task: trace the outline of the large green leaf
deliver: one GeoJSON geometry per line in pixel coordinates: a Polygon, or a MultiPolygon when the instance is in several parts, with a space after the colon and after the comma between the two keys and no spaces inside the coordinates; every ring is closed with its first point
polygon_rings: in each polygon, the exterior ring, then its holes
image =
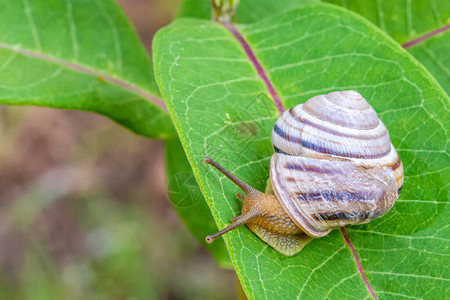
{"type": "MultiPolygon", "coordinates": [[[[205,229],[210,231],[206,233],[217,232],[217,226],[193,226],[193,223],[202,224],[210,224],[213,219],[206,202],[198,207],[195,220],[190,220],[192,213],[186,209],[179,209],[176,204],[180,201],[188,202],[201,201],[205,201],[203,196],[194,198],[182,193],[182,189],[179,188],[179,184],[171,185],[169,180],[169,196],[180,217],[193,234],[200,239],[204,246],[205,229]]],[[[305,0],[301,1],[295,0],[285,0],[281,6],[279,2],[269,0],[258,0],[256,7],[254,1],[240,1],[238,8],[236,19],[241,23],[251,23],[278,12],[282,12],[305,5],[308,2],[313,2],[313,0],[305,0]]],[[[178,13],[178,17],[194,17],[202,19],[211,19],[211,0],[186,0],[181,3],[178,13]]],[[[177,171],[174,178],[181,182],[185,182],[190,186],[195,186],[194,191],[199,185],[192,180],[194,176],[192,169],[188,163],[189,169],[185,168],[181,171],[177,171]]],[[[217,250],[208,245],[206,247],[221,266],[228,267],[229,255],[217,250]]],[[[168,170],[179,167],[181,163],[173,163],[172,157],[173,157],[182,150],[172,151],[168,152],[175,142],[172,141],[167,144],[168,170]]],[[[247,125],[242,127],[244,131],[248,131],[247,125]]],[[[185,157],[184,150],[181,155],[185,157]]]]}
{"type": "Polygon", "coordinates": [[[450,1],[444,0],[396,1],[386,0],[324,0],[324,1],[340,5],[361,15],[376,25],[391,36],[395,40],[399,43],[405,45],[410,53],[424,65],[440,84],[447,93],[450,94],[450,65],[448,52],[450,54],[450,32],[442,33],[448,25],[450,20],[450,1]],[[410,44],[407,43],[429,34],[438,31],[427,37],[424,41],[410,44]]]}
{"type": "Polygon", "coordinates": [[[429,0],[413,1],[403,0],[399,1],[379,0],[322,0],[322,1],[342,6],[363,16],[376,25],[399,43],[403,44],[442,26],[448,24],[450,16],[450,2],[443,0],[429,0]]]}
{"type": "Polygon", "coordinates": [[[154,81],[151,62],[134,31],[116,2],[112,0],[66,0],[26,0],[22,1],[0,1],[0,103],[5,104],[46,106],[58,108],[84,110],[102,114],[138,133],[152,138],[174,136],[175,132],[162,101],[157,98],[159,94],[154,81]]]}
{"type": "MultiPolygon", "coordinates": [[[[388,34],[395,40],[401,44],[409,42],[447,26],[450,19],[450,1],[444,0],[397,1],[387,0],[321,0],[338,5],[355,12],[366,18],[388,34]]],[[[412,47],[408,47],[408,51],[420,61],[437,80],[448,94],[450,94],[450,75],[448,58],[450,50],[450,34],[446,33],[434,34],[424,42],[418,43],[412,47]]],[[[306,0],[291,0],[280,2],[268,0],[246,0],[241,2],[237,10],[236,20],[240,23],[251,23],[276,13],[299,7],[312,1],[306,0]]],[[[184,0],[180,6],[179,15],[207,19],[211,18],[211,9],[210,0],[184,0]]]]}
{"type": "Polygon", "coordinates": [[[198,185],[179,139],[169,139],[165,141],[166,145],[166,157],[168,188],[168,194],[173,206],[179,217],[187,227],[213,256],[221,267],[231,268],[231,262],[224,242],[220,239],[217,243],[207,244],[205,240],[205,236],[218,229],[215,223],[205,199],[198,185]]]}
{"type": "MultiPolygon", "coordinates": [[[[348,228],[348,233],[369,282],[377,295],[384,298],[406,297],[443,298],[448,291],[449,271],[441,266],[448,265],[448,182],[450,174],[448,149],[449,99],[429,73],[398,45],[367,21],[342,9],[325,5],[314,5],[271,17],[249,25],[237,27],[249,44],[286,108],[303,102],[312,96],[338,90],[355,89],[368,99],[390,130],[391,138],[404,162],[406,178],[402,196],[389,214],[367,225],[348,228]]],[[[235,196],[239,189],[203,162],[204,156],[210,156],[253,186],[263,191],[268,175],[269,162],[271,154],[270,133],[278,113],[266,87],[240,44],[227,28],[211,22],[191,19],[180,19],[157,34],[154,45],[156,79],[167,104],[196,177],[219,227],[229,224],[230,218],[239,214],[240,204],[235,196]]],[[[247,296],[252,299],[275,298],[334,298],[359,299],[370,296],[356,265],[353,254],[339,231],[333,231],[326,237],[315,240],[294,257],[285,257],[275,252],[244,227],[224,236],[232,260],[247,296]]]]}

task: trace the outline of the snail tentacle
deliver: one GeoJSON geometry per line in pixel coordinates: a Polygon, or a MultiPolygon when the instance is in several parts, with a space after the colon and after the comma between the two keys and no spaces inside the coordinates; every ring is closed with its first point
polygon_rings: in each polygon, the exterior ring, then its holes
{"type": "Polygon", "coordinates": [[[242,189],[245,193],[247,195],[251,195],[255,196],[256,195],[261,194],[261,192],[255,189],[242,180],[237,177],[229,171],[224,168],[209,157],[205,157],[204,162],[213,166],[214,167],[226,176],[242,189]]]}

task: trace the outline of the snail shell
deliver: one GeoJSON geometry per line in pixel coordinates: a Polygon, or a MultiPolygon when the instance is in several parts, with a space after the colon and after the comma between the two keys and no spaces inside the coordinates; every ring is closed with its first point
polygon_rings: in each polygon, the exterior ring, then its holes
{"type": "Polygon", "coordinates": [[[278,251],[286,255],[293,255],[299,251],[314,237],[322,237],[336,227],[366,223],[385,214],[391,209],[399,195],[403,182],[403,168],[401,160],[391,142],[387,129],[368,102],[357,91],[341,91],[315,97],[284,112],[277,121],[272,132],[272,143],[275,152],[272,156],[270,170],[270,183],[265,194],[254,189],[209,158],[204,161],[214,166],[244,190],[247,196],[237,195],[244,200],[242,215],[232,219],[233,223],[217,233],[206,238],[210,243],[217,237],[245,223],[258,236],[278,251]]]}
{"type": "Polygon", "coordinates": [[[354,91],[342,91],[314,97],[307,101],[284,112],[275,124],[272,134],[272,143],[276,153],[272,157],[270,174],[273,191],[283,207],[291,218],[304,232],[313,237],[325,236],[334,227],[366,223],[387,213],[393,206],[403,183],[403,169],[401,161],[390,140],[388,131],[371,106],[360,94],[354,91]]]}

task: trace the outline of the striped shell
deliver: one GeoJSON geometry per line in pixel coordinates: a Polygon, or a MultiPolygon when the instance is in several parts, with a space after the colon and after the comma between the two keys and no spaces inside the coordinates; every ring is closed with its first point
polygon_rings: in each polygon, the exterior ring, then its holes
{"type": "Polygon", "coordinates": [[[271,181],[274,192],[285,210],[295,223],[310,236],[319,237],[326,235],[333,227],[366,223],[387,213],[395,203],[403,183],[403,169],[401,161],[395,149],[391,143],[387,129],[368,102],[357,91],[342,91],[314,97],[304,103],[285,111],[275,124],[272,134],[272,142],[275,152],[271,161],[271,181]]]}

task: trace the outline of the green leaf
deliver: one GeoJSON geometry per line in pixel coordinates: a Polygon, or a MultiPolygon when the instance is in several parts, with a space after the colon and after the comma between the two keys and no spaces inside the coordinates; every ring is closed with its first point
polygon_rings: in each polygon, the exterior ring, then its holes
{"type": "MultiPolygon", "coordinates": [[[[398,1],[382,0],[325,0],[325,2],[333,3],[344,7],[361,15],[376,25],[388,34],[399,43],[404,45],[409,42],[431,33],[436,30],[444,28],[450,22],[450,1],[444,0],[398,1]]],[[[448,95],[450,92],[450,64],[448,52],[450,54],[450,34],[447,29],[447,33],[441,33],[428,37],[425,41],[419,42],[409,46],[407,50],[417,59],[422,63],[441,85],[448,95]]]]}
{"type": "Polygon", "coordinates": [[[450,31],[446,31],[446,32],[433,37],[422,42],[412,47],[407,49],[416,59],[420,61],[441,85],[448,95],[450,95],[450,31]]]}
{"type": "MultiPolygon", "coordinates": [[[[448,265],[449,211],[446,201],[449,195],[448,182],[450,175],[447,128],[450,124],[448,109],[449,99],[430,74],[396,43],[367,21],[343,9],[326,5],[313,5],[268,18],[256,23],[237,27],[249,44],[285,106],[290,107],[303,102],[312,96],[338,90],[356,89],[371,103],[390,131],[391,139],[403,160],[405,169],[405,185],[400,199],[389,214],[366,225],[347,228],[348,235],[360,260],[369,283],[380,298],[410,297],[440,299],[449,292],[449,270],[441,266],[448,265]]],[[[271,154],[270,134],[278,112],[266,87],[240,44],[226,27],[211,22],[192,19],[180,19],[158,33],[154,41],[155,73],[158,85],[167,103],[189,161],[218,226],[222,228],[230,222],[230,218],[240,214],[240,204],[235,195],[240,190],[233,183],[203,162],[204,156],[209,156],[256,188],[263,190],[267,179],[271,154]]],[[[246,228],[242,227],[224,236],[232,260],[247,296],[251,299],[325,299],[354,299],[371,298],[357,267],[353,254],[338,230],[312,242],[296,256],[288,257],[280,255],[261,241],[246,228]]]]}
{"type": "Polygon", "coordinates": [[[443,0],[402,1],[374,0],[322,0],[322,1],[335,4],[357,13],[361,15],[384,31],[396,41],[401,44],[403,44],[447,24],[450,17],[450,2],[443,0]]]}
{"type": "MultiPolygon", "coordinates": [[[[445,0],[402,1],[380,0],[322,0],[327,2],[344,7],[366,18],[388,34],[400,44],[404,44],[445,26],[450,22],[450,2],[445,0]]],[[[420,61],[436,79],[448,94],[450,94],[450,75],[448,57],[450,41],[448,32],[428,38],[425,42],[419,43],[407,50],[420,61]]],[[[241,2],[237,10],[236,20],[241,24],[254,22],[271,15],[297,8],[312,1],[287,0],[282,3],[274,1],[247,0],[241,2]]],[[[209,0],[184,0],[181,5],[178,15],[206,19],[210,19],[211,11],[209,0]]]]}
{"type": "Polygon", "coordinates": [[[223,240],[219,240],[217,243],[207,244],[205,240],[205,236],[217,230],[217,227],[204,197],[198,185],[179,139],[169,139],[165,141],[166,145],[166,158],[168,185],[168,194],[172,204],[179,217],[188,228],[211,254],[222,267],[228,268],[232,267],[228,253],[223,240]]]}
{"type": "Polygon", "coordinates": [[[111,0],[98,1],[60,0],[25,0],[23,1],[3,1],[0,6],[0,103],[5,104],[46,106],[65,109],[76,109],[94,112],[104,115],[135,132],[148,137],[156,138],[174,136],[175,132],[162,101],[157,98],[159,94],[154,81],[151,62],[139,40],[117,3],[111,0]]]}

